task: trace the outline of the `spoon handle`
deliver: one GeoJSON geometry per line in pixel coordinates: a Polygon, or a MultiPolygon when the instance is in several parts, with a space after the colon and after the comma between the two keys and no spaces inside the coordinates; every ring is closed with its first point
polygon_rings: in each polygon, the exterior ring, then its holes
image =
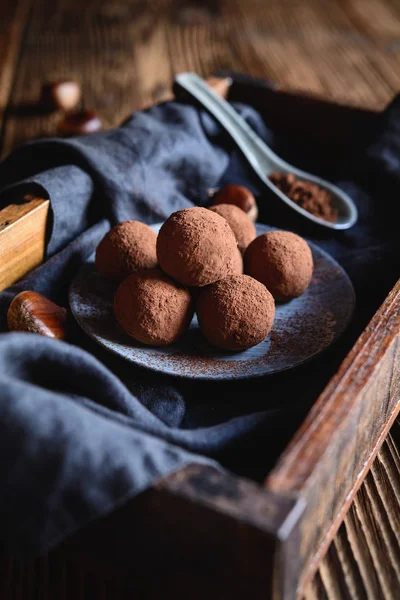
{"type": "Polygon", "coordinates": [[[183,73],[176,76],[176,82],[187,92],[203,105],[222,125],[232,137],[253,168],[261,178],[265,181],[268,174],[280,167],[284,170],[289,170],[292,168],[276,155],[263,141],[229,103],[221,97],[216,95],[203,79],[193,73],[183,73]]]}

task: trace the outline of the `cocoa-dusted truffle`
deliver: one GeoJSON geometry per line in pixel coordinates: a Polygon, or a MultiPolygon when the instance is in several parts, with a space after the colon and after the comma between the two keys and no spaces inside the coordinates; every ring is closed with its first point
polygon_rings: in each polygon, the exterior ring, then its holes
{"type": "Polygon", "coordinates": [[[119,324],[128,335],[145,344],[162,346],[173,343],[187,330],[193,315],[193,310],[191,296],[188,289],[174,282],[159,269],[139,270],[128,276],[120,285],[114,297],[114,314],[119,324]]]}
{"type": "Polygon", "coordinates": [[[202,290],[197,302],[197,315],[201,330],[210,343],[220,348],[235,351],[247,349],[261,342],[269,332],[273,324],[275,313],[274,299],[270,293],[261,283],[246,275],[228,277],[213,284],[202,290]]]}
{"type": "Polygon", "coordinates": [[[305,291],[311,281],[313,270],[313,260],[310,248],[303,238],[293,233],[284,231],[273,231],[262,234],[249,245],[244,256],[245,272],[265,285],[277,301],[286,301],[299,296],[305,291]]]}
{"type": "Polygon", "coordinates": [[[237,249],[235,261],[234,259],[234,266],[232,272],[233,275],[239,275],[243,274],[244,267],[243,266],[243,258],[241,253],[239,249],[237,249]]]}
{"type": "Polygon", "coordinates": [[[251,242],[256,236],[256,230],[254,225],[245,212],[236,206],[231,204],[219,204],[209,207],[212,211],[226,219],[234,234],[240,251],[243,253],[251,242]]]}
{"type": "Polygon", "coordinates": [[[253,193],[247,188],[243,186],[234,184],[229,184],[219,189],[213,196],[211,200],[211,205],[226,204],[234,205],[244,211],[253,222],[257,220],[258,214],[258,207],[253,193]]]}
{"type": "Polygon", "coordinates": [[[96,249],[96,266],[99,273],[106,278],[115,281],[121,281],[131,273],[142,268],[153,268],[157,266],[156,245],[157,235],[149,226],[137,221],[126,221],[114,226],[102,239],[96,249]]]}
{"type": "Polygon", "coordinates": [[[180,210],[172,214],[162,226],[157,239],[157,255],[160,266],[169,275],[181,283],[190,286],[205,286],[225,277],[237,271],[237,245],[235,237],[230,227],[224,218],[207,209],[199,207],[180,210]]]}

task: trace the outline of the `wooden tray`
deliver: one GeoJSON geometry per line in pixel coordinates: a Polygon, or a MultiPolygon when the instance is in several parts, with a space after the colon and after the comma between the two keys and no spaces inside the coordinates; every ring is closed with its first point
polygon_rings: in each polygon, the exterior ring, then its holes
{"type": "MultiPolygon", "coordinates": [[[[78,558],[102,573],[130,579],[144,595],[138,597],[201,598],[212,597],[295,598],[310,580],[352,501],[400,408],[400,354],[398,341],[400,330],[400,283],[398,281],[314,405],[307,418],[262,486],[239,477],[219,472],[210,467],[190,466],[154,484],[152,488],[102,520],[97,521],[69,539],[55,553],[78,558]]],[[[309,126],[334,149],[340,148],[349,132],[360,135],[376,121],[377,113],[331,104],[320,99],[284,93],[265,84],[243,85],[239,77],[229,90],[229,99],[249,101],[265,110],[281,128],[309,133],[309,126]]],[[[0,284],[4,287],[42,260],[43,254],[48,200],[28,198],[26,204],[9,207],[0,212],[0,256],[7,252],[7,266],[1,261],[0,284]],[[26,239],[36,240],[30,252],[26,239]],[[22,244],[24,256],[19,252],[22,244]]]]}

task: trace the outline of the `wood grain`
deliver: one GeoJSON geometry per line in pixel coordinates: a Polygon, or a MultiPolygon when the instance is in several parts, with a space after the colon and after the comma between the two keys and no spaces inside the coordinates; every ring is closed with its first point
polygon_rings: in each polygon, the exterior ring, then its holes
{"type": "Polygon", "coordinates": [[[29,197],[26,202],[19,204],[10,204],[0,212],[0,291],[15,282],[43,261],[46,245],[46,230],[49,207],[49,201],[44,199],[29,197]]]}
{"type": "MultiPolygon", "coordinates": [[[[71,76],[82,81],[85,105],[98,111],[107,127],[116,126],[133,110],[169,97],[174,73],[192,69],[205,76],[221,69],[228,69],[275,81],[285,90],[313,92],[341,103],[381,109],[400,88],[400,6],[393,0],[348,0],[340,2],[325,2],[310,0],[306,2],[271,0],[267,3],[257,0],[249,0],[245,3],[229,0],[198,4],[188,1],[156,0],[150,3],[128,0],[118,3],[102,0],[83,4],[78,0],[35,0],[21,51],[21,56],[4,130],[4,153],[24,140],[55,134],[58,113],[40,114],[36,110],[42,82],[71,76]],[[373,15],[373,26],[369,19],[373,15]]],[[[21,31],[22,17],[13,20],[21,31]]],[[[20,0],[25,7],[29,0],[20,0]]]]}
{"type": "MultiPolygon", "coordinates": [[[[400,561],[400,460],[398,447],[390,434],[384,443],[352,504],[346,517],[319,568],[319,574],[307,587],[304,594],[305,600],[319,600],[323,598],[338,600],[360,598],[368,598],[376,600],[397,600],[400,587],[399,565],[400,561]]],[[[399,430],[397,423],[393,428],[393,433],[399,430]]]]}
{"type": "Polygon", "coordinates": [[[283,493],[296,494],[306,502],[306,508],[302,517],[301,536],[302,585],[309,580],[316,570],[323,554],[331,541],[399,411],[400,405],[400,285],[399,281],[363,333],[333,378],[315,403],[304,423],[280,458],[276,467],[266,480],[267,489],[283,493]]]}
{"type": "Polygon", "coordinates": [[[1,133],[5,119],[5,112],[7,108],[16,70],[21,44],[25,30],[31,4],[31,0],[16,0],[12,2],[1,2],[0,7],[0,152],[1,150],[1,133]]]}
{"type": "MultiPolygon", "coordinates": [[[[330,381],[312,408],[309,414],[267,481],[268,487],[290,492],[299,491],[315,471],[315,466],[324,455],[329,441],[333,438],[347,416],[361,400],[353,393],[366,390],[366,382],[375,383],[377,375],[381,367],[380,361],[390,351],[393,355],[393,361],[397,354],[397,342],[400,331],[400,279],[343,362],[338,372],[330,381]],[[313,438],[313,444],[308,442],[313,438]]],[[[386,402],[383,407],[379,405],[371,408],[375,411],[373,415],[375,423],[379,417],[386,423],[387,418],[400,401],[398,394],[398,374],[389,369],[388,390],[384,395],[386,402]],[[390,401],[392,394],[397,402],[393,408],[390,401]]],[[[381,434],[379,430],[376,442],[381,434]]],[[[397,415],[394,409],[394,420],[397,415]]],[[[375,446],[372,442],[369,447],[375,446]]]]}

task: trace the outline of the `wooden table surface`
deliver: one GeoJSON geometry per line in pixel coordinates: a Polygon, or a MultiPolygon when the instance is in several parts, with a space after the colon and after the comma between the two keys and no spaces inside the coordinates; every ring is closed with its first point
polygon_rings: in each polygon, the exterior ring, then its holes
{"type": "Polygon", "coordinates": [[[116,125],[134,109],[148,105],[169,95],[173,74],[190,69],[205,76],[220,69],[230,69],[273,80],[286,89],[310,91],[340,102],[382,108],[400,88],[400,4],[398,0],[228,0],[198,2],[157,0],[0,0],[0,110],[1,144],[3,153],[27,138],[54,133],[57,115],[32,115],[43,80],[74,76],[82,82],[86,105],[95,108],[103,118],[107,127],[116,125]]]}
{"type": "MultiPolygon", "coordinates": [[[[82,82],[85,106],[95,108],[107,127],[118,125],[132,110],[146,106],[169,96],[174,74],[188,69],[206,76],[224,68],[272,80],[285,89],[312,92],[338,102],[372,108],[383,108],[400,89],[400,0],[229,0],[193,2],[178,0],[0,0],[0,151],[5,154],[18,143],[39,136],[54,135],[59,115],[37,113],[37,102],[43,81],[73,76],[82,82]]],[[[343,524],[306,593],[307,598],[321,599],[366,598],[400,598],[400,458],[395,441],[389,436],[376,459],[343,524]]],[[[27,574],[15,567],[2,598],[25,598],[19,579],[27,574]]],[[[65,579],[62,597],[68,598],[65,579]]]]}

